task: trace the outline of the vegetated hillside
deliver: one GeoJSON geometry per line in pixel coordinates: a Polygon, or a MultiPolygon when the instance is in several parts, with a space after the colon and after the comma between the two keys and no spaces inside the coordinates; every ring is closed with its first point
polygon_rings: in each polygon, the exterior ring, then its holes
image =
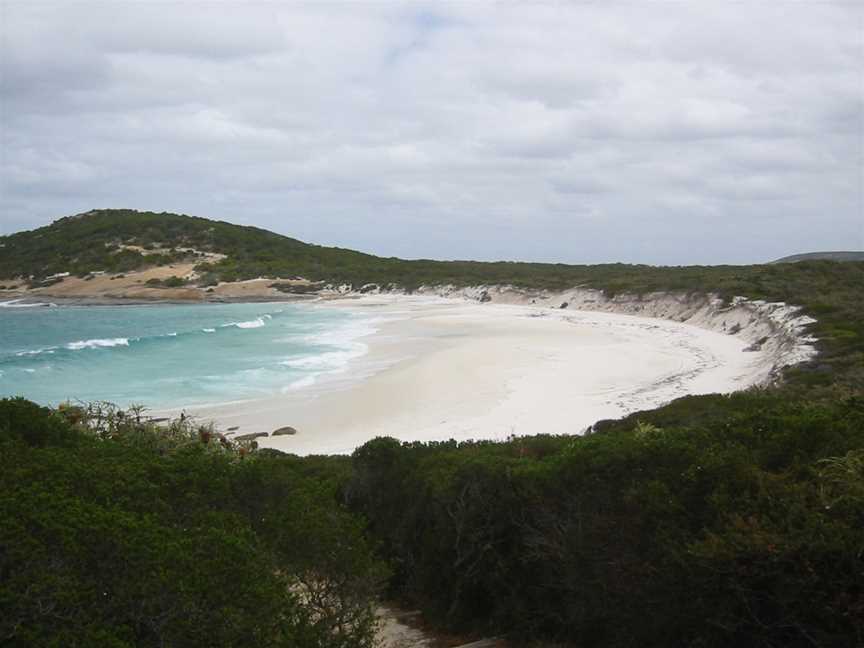
{"type": "Polygon", "coordinates": [[[828,260],[841,262],[854,261],[864,261],[864,251],[827,251],[823,252],[817,252],[796,254],[777,259],[771,263],[793,263],[802,261],[823,260],[828,260]]]}
{"type": "Polygon", "coordinates": [[[224,260],[199,264],[198,269],[205,281],[300,276],[311,280],[351,284],[358,287],[366,283],[393,284],[410,290],[423,285],[452,285],[507,284],[528,288],[566,289],[578,285],[600,288],[612,293],[627,292],[643,293],[657,290],[712,291],[727,297],[738,295],[782,301],[793,294],[799,297],[809,284],[822,284],[808,275],[842,275],[848,270],[831,266],[782,267],[758,266],[700,266],[672,267],[618,264],[578,265],[540,263],[412,260],[378,257],[351,250],[312,245],[262,229],[183,215],[125,210],[96,210],[61,219],[43,228],[0,237],[0,279],[20,276],[41,278],[62,272],[83,275],[98,270],[121,272],[156,264],[166,264],[195,257],[188,249],[226,255],[224,260]]]}
{"type": "Polygon", "coordinates": [[[217,276],[226,281],[264,276],[288,276],[292,273],[320,277],[323,268],[338,268],[365,258],[375,258],[356,252],[311,245],[261,229],[183,215],[125,210],[94,210],[86,213],[59,219],[47,227],[0,237],[0,279],[19,276],[41,278],[63,272],[83,276],[94,271],[124,272],[152,265],[162,265],[195,258],[195,254],[178,248],[226,254],[229,258],[217,266],[217,276]]]}

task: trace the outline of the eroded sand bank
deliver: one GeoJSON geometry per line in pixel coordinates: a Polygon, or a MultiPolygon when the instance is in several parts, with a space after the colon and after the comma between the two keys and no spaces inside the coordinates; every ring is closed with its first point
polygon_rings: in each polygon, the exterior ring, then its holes
{"type": "Polygon", "coordinates": [[[687,394],[737,391],[754,383],[760,374],[760,352],[744,352],[747,342],[735,337],[671,321],[623,315],[411,297],[375,296],[335,302],[323,307],[356,309],[376,317],[376,332],[362,339],[370,352],[355,362],[344,375],[325,377],[320,384],[267,399],[186,410],[200,419],[215,421],[220,430],[239,425],[238,434],[272,431],[285,425],[297,428],[298,434],[257,439],[260,445],[294,453],[347,453],[373,437],[387,435],[404,440],[505,439],[511,434],[577,434],[596,421],[652,407],[687,394]],[[350,380],[356,373],[367,374],[363,380],[350,380]]]}

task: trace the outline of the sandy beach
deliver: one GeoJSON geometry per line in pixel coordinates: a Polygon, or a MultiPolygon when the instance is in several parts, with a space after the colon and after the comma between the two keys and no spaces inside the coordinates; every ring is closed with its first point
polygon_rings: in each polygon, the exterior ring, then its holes
{"type": "Polygon", "coordinates": [[[380,295],[335,301],[318,307],[352,309],[372,316],[374,332],[360,339],[369,352],[353,361],[344,373],[326,377],[318,383],[268,399],[186,409],[188,413],[202,420],[213,420],[221,431],[237,426],[236,435],[271,431],[287,425],[299,430],[295,435],[258,438],[259,445],[297,454],[349,453],[373,437],[390,436],[407,441],[490,439],[502,440],[511,435],[552,434],[577,434],[598,420],[653,407],[683,395],[732,391],[752,385],[759,375],[760,353],[744,352],[747,343],[743,339],[671,321],[625,315],[509,305],[468,303],[458,300],[380,295]]]}

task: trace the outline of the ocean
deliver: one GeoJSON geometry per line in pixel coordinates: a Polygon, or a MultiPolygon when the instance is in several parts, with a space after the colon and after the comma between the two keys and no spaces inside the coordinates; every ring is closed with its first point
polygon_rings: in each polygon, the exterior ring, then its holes
{"type": "Polygon", "coordinates": [[[171,305],[74,306],[24,303],[16,300],[0,302],[0,397],[21,396],[48,406],[67,401],[108,401],[123,407],[138,403],[151,409],[184,407],[256,399],[304,389],[343,372],[368,350],[361,338],[375,331],[371,317],[347,310],[316,307],[309,304],[269,303],[171,305]]]}

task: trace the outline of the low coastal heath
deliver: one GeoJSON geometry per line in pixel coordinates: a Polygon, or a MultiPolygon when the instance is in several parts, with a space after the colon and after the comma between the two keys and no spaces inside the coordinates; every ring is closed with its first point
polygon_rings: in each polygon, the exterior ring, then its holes
{"type": "Polygon", "coordinates": [[[362,338],[369,351],[351,365],[365,373],[364,380],[347,382],[316,391],[291,393],[228,406],[208,406],[189,410],[198,417],[215,421],[221,428],[238,427],[242,433],[266,433],[288,424],[300,430],[298,435],[258,438],[259,444],[294,453],[347,453],[374,436],[389,435],[403,440],[466,439],[503,439],[512,434],[577,434],[599,419],[616,417],[688,394],[734,391],[748,387],[765,375],[760,352],[746,352],[746,340],[671,321],[605,313],[563,311],[549,308],[465,303],[461,300],[399,296],[372,296],[333,302],[325,310],[349,312],[374,319],[376,331],[362,338]]]}
{"type": "Polygon", "coordinates": [[[67,400],[107,400],[123,406],[142,403],[151,408],[185,407],[267,397],[285,391],[310,386],[344,371],[350,361],[367,352],[361,338],[374,330],[365,317],[346,310],[323,309],[282,303],[207,305],[69,306],[51,307],[17,302],[0,309],[0,396],[20,395],[52,406],[67,400]]]}

